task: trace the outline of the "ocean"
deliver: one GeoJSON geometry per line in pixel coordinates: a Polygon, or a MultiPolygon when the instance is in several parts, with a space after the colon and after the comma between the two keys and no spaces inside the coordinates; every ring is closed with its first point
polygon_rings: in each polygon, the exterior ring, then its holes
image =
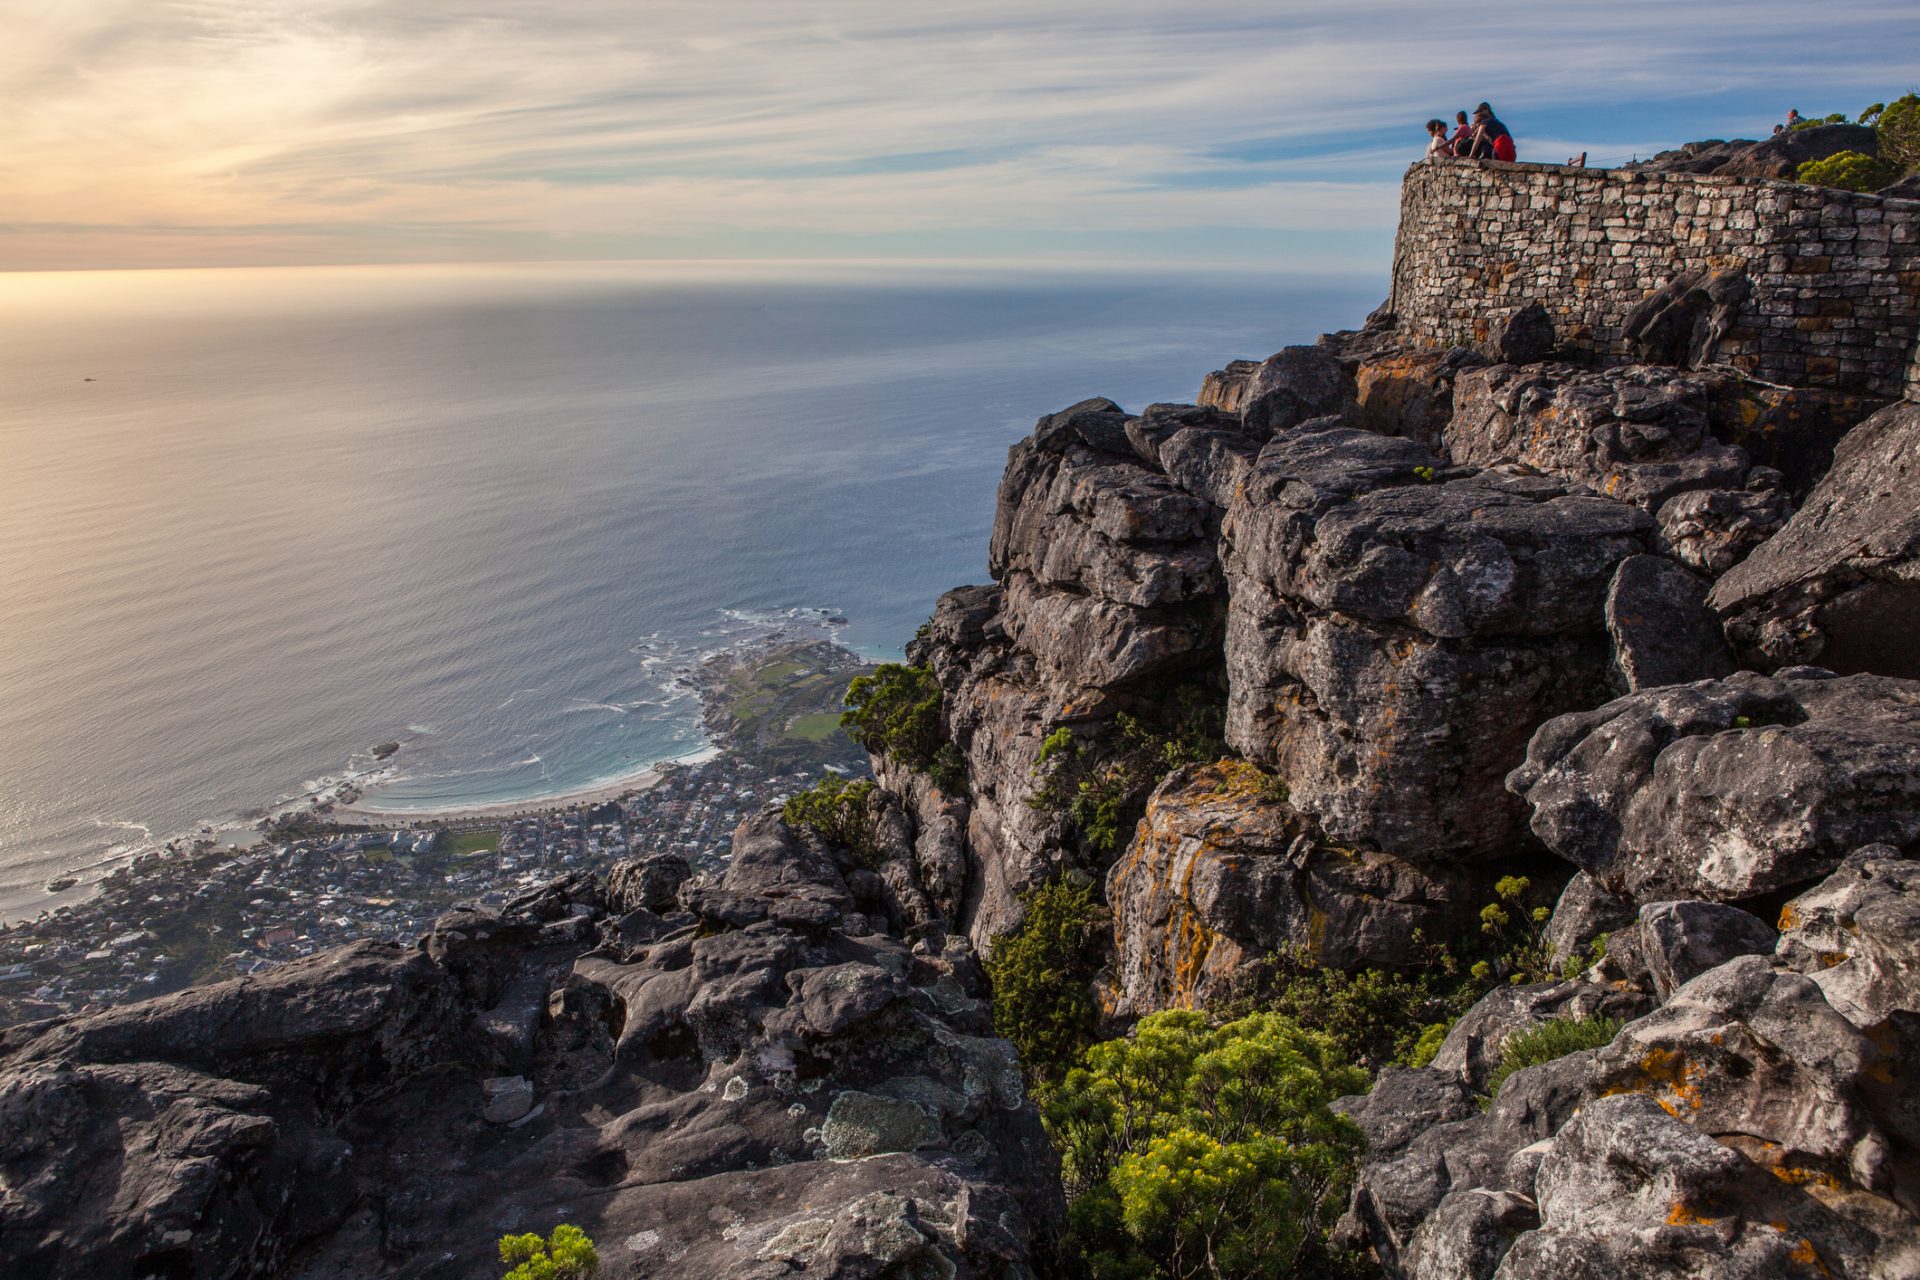
{"type": "Polygon", "coordinates": [[[253,269],[0,275],[0,920],[64,901],[43,888],[57,874],[93,880],[127,853],[207,826],[228,827],[374,763],[374,743],[402,744],[369,797],[383,808],[425,810],[560,794],[702,749],[698,703],[678,677],[704,655],[779,631],[830,636],[876,659],[896,655],[946,587],[985,580],[985,547],[1005,451],[1044,413],[1096,394],[1132,407],[1192,399],[1207,370],[1357,322],[1384,292],[1384,281],[862,266],[571,264],[566,266],[253,269]]]}

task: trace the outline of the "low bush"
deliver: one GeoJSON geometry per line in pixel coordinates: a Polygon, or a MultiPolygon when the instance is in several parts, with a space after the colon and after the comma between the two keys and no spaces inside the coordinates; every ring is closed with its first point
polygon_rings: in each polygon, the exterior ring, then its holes
{"type": "Polygon", "coordinates": [[[1325,1233],[1342,1204],[1363,1142],[1354,1124],[1329,1109],[1333,1099],[1365,1088],[1365,1073],[1345,1063],[1332,1039],[1274,1014],[1255,1014],[1216,1026],[1198,1011],[1168,1011],[1142,1018],[1131,1036],[1091,1046],[1045,1109],[1047,1124],[1061,1155],[1070,1195],[1070,1242],[1096,1280],[1200,1280],[1204,1277],[1321,1275],[1325,1250],[1325,1233]]]}
{"type": "Polygon", "coordinates": [[[1488,1097],[1496,1099],[1503,1084],[1515,1071],[1552,1061],[1578,1051],[1604,1046],[1612,1041],[1624,1024],[1617,1018],[1591,1016],[1578,1018],[1558,1018],[1512,1034],[1502,1043],[1499,1063],[1488,1080],[1488,1097]]]}
{"type": "Polygon", "coordinates": [[[1031,1079],[1041,1087],[1063,1075],[1077,1054],[1090,1042],[1099,1016],[1090,986],[1099,969],[1102,936],[1110,918],[1094,898],[1092,887],[1056,880],[1021,896],[1024,916],[1019,929],[996,939],[984,964],[993,988],[993,1014],[996,1031],[1015,1045],[1031,1079]]]}
{"type": "Polygon", "coordinates": [[[1909,93],[1884,106],[1874,122],[1880,159],[1892,167],[1896,177],[1920,171],[1920,94],[1909,93]]]}
{"type": "Polygon", "coordinates": [[[788,798],[782,806],[782,816],[790,826],[810,828],[830,844],[848,851],[862,864],[871,866],[878,861],[879,851],[877,841],[878,819],[874,804],[875,784],[868,780],[849,781],[840,775],[829,773],[813,786],[788,798]]]}
{"type": "Polygon", "coordinates": [[[956,747],[944,737],[942,715],[943,691],[929,668],[886,663],[852,681],[845,696],[841,724],[857,744],[873,754],[887,756],[911,768],[929,773],[944,790],[964,790],[966,783],[964,763],[956,747]]]}
{"type": "Polygon", "coordinates": [[[1480,931],[1491,954],[1473,966],[1472,977],[1486,984],[1502,980],[1514,984],[1556,980],[1560,975],[1551,961],[1551,952],[1546,940],[1546,929],[1551,917],[1551,908],[1535,899],[1533,881],[1525,876],[1502,876],[1495,884],[1496,901],[1484,905],[1480,913],[1480,931]]]}
{"type": "Polygon", "coordinates": [[[1838,152],[1824,159],[1803,163],[1797,168],[1796,177],[1799,182],[1858,192],[1871,193],[1894,182],[1900,175],[1899,168],[1882,159],[1850,150],[1838,152]]]}
{"type": "Polygon", "coordinates": [[[549,1239],[543,1241],[537,1233],[502,1236],[498,1246],[500,1261],[512,1267],[501,1280],[587,1280],[598,1273],[600,1262],[594,1243],[582,1230],[569,1224],[560,1224],[554,1228],[549,1239]]]}
{"type": "Polygon", "coordinates": [[[1372,1072],[1388,1064],[1426,1065],[1415,1059],[1424,1040],[1437,1028],[1441,1040],[1452,1023],[1483,991],[1464,972],[1448,948],[1435,944],[1422,946],[1423,963],[1406,973],[1372,967],[1349,971],[1319,967],[1305,948],[1287,947],[1272,953],[1251,970],[1239,995],[1219,1005],[1216,1012],[1226,1017],[1261,1011],[1282,1015],[1330,1036],[1345,1057],[1372,1072]]]}
{"type": "Polygon", "coordinates": [[[1071,728],[1058,728],[1044,741],[1035,766],[1043,782],[1026,801],[1033,808],[1067,815],[1089,849],[1105,855],[1116,854],[1126,841],[1148,794],[1168,774],[1182,765],[1217,760],[1229,753],[1224,738],[1224,702],[1198,686],[1184,686],[1175,694],[1175,715],[1166,726],[1150,726],[1123,712],[1116,718],[1117,740],[1095,746],[1077,740],[1071,728]]]}

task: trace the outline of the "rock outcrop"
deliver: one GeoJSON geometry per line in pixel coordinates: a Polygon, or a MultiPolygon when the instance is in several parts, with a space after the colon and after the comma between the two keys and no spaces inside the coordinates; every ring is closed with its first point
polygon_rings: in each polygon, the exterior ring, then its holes
{"type": "Polygon", "coordinates": [[[1865,671],[1920,679],[1920,503],[1920,404],[1903,402],[1881,410],[1849,434],[1837,449],[1833,467],[1786,526],[1715,583],[1710,602],[1725,618],[1727,630],[1749,661],[1768,666],[1814,662],[1843,673],[1865,671]]]}
{"type": "Polygon", "coordinates": [[[43,1276],[472,1276],[488,1268],[498,1235],[575,1222],[598,1242],[605,1276],[1012,1276],[1033,1274],[1058,1227],[1057,1180],[1010,1045],[993,1037],[973,958],[962,943],[906,942],[887,930],[882,893],[832,852],[765,815],[742,825],[728,871],[688,881],[670,906],[658,862],[623,869],[616,917],[600,885],[581,876],[492,911],[463,910],[443,918],[417,949],[365,942],[274,971],[102,1014],[13,1028],[0,1037],[0,1249],[12,1274],[43,1276]]]}
{"type": "Polygon", "coordinates": [[[1178,769],[1154,793],[1136,837],[1108,875],[1105,893],[1115,915],[1115,1012],[1124,1015],[1203,1006],[1231,993],[1258,963],[1283,949],[1327,967],[1410,966],[1421,960],[1419,939],[1446,936],[1478,906],[1469,878],[1443,867],[1427,867],[1384,853],[1334,847],[1276,791],[1278,781],[1243,762],[1227,761],[1208,767],[1178,769]]]}
{"type": "Polygon", "coordinates": [[[1548,723],[1538,731],[1508,784],[1533,806],[1532,828],[1555,852],[1638,903],[1674,897],[1734,901],[1812,882],[1829,872],[1854,849],[1873,842],[1920,850],[1920,683],[1863,675],[1842,677],[1802,667],[1767,677],[1744,671],[1725,680],[1647,690],[1548,723]]]}
{"type": "Polygon", "coordinates": [[[1278,437],[1263,449],[1227,515],[1229,741],[1239,752],[1286,779],[1294,806],[1316,818],[1331,838],[1429,860],[1498,857],[1523,837],[1522,815],[1498,782],[1518,753],[1523,729],[1562,709],[1590,705],[1604,684],[1608,655],[1603,619],[1605,589],[1618,562],[1642,550],[1652,519],[1630,507],[1600,498],[1572,496],[1548,480],[1453,472],[1414,442],[1317,422],[1278,437]]]}

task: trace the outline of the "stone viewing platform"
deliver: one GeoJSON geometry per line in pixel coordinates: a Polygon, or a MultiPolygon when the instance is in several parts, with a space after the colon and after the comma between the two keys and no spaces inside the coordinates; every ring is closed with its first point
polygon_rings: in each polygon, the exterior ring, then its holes
{"type": "Polygon", "coordinates": [[[1730,366],[1761,380],[1895,398],[1920,394],[1920,202],[1758,178],[1491,162],[1443,161],[1416,164],[1405,177],[1390,304],[1403,338],[1434,347],[1486,341],[1490,327],[1536,301],[1546,307],[1560,348],[1612,359],[1730,366]]]}

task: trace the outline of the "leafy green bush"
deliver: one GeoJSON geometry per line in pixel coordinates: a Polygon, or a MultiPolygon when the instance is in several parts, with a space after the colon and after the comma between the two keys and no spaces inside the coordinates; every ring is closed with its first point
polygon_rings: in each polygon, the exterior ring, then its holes
{"type": "Polygon", "coordinates": [[[1430,1065],[1437,1056],[1452,1026],[1452,1022],[1437,1022],[1424,1027],[1406,1059],[1406,1065],[1413,1068],[1424,1068],[1430,1065]]]}
{"type": "Polygon", "coordinates": [[[1909,93],[1884,107],[1875,122],[1876,137],[1880,159],[1894,169],[1895,179],[1909,173],[1920,172],[1920,95],[1909,93]]]}
{"type": "Polygon", "coordinates": [[[1225,1017],[1260,1011],[1282,1015],[1330,1036],[1345,1057],[1372,1071],[1394,1062],[1426,1065],[1413,1060],[1427,1031],[1437,1025],[1442,1039],[1451,1023],[1481,994],[1481,987],[1470,981],[1446,946],[1423,945],[1423,963],[1408,973],[1366,967],[1352,972],[1319,967],[1304,947],[1284,947],[1264,958],[1243,978],[1241,993],[1215,1010],[1225,1017]]]}
{"type": "Polygon", "coordinates": [[[1790,127],[1789,132],[1831,124],[1847,123],[1847,118],[1844,112],[1835,112],[1823,117],[1815,118],[1804,118],[1790,127]]]}
{"type": "Polygon", "coordinates": [[[1869,193],[1888,185],[1899,177],[1899,170],[1884,160],[1855,151],[1840,151],[1822,160],[1810,161],[1800,165],[1796,173],[1797,181],[1827,187],[1869,193]]]}
{"type": "Polygon", "coordinates": [[[843,700],[848,709],[841,715],[841,723],[855,742],[873,754],[886,755],[911,768],[929,773],[943,790],[965,789],[965,766],[956,748],[944,736],[942,726],[943,691],[929,668],[886,663],[852,681],[843,700]]]}
{"type": "Polygon", "coordinates": [[[1131,1036],[1092,1046],[1045,1109],[1048,1127],[1061,1154],[1070,1195],[1070,1229],[1096,1280],[1293,1275],[1308,1251],[1324,1247],[1323,1235],[1342,1203],[1363,1142],[1353,1123],[1329,1110],[1334,1098],[1365,1088],[1365,1073],[1344,1063],[1332,1039],[1274,1014],[1255,1014],[1215,1027],[1203,1013],[1175,1010],[1143,1017],[1131,1036]]]}
{"type": "Polygon", "coordinates": [[[1624,1025],[1620,1019],[1596,1016],[1575,1018],[1558,1018],[1512,1034],[1502,1043],[1500,1061],[1488,1080],[1488,1097],[1496,1097],[1507,1078],[1517,1071],[1557,1059],[1578,1051],[1603,1046],[1611,1042],[1624,1025]]]}
{"type": "Polygon", "coordinates": [[[994,991],[993,1012],[996,1031],[1015,1045],[1030,1075],[1039,1083],[1056,1080],[1091,1039],[1099,1015],[1090,988],[1098,969],[1101,936],[1109,918],[1095,899],[1091,885],[1076,886],[1059,879],[1021,896],[1024,918],[1018,929],[995,940],[985,964],[994,991]]]}
{"type": "Polygon", "coordinates": [[[1182,765],[1217,760],[1229,753],[1224,738],[1224,703],[1195,686],[1184,686],[1176,694],[1174,719],[1165,727],[1152,727],[1123,712],[1116,719],[1118,741],[1096,747],[1078,741],[1070,728],[1055,729],[1044,742],[1035,765],[1043,783],[1027,800],[1028,805],[1045,812],[1066,814],[1090,849],[1111,856],[1124,844],[1147,794],[1169,773],[1182,765]]]}
{"type": "Polygon", "coordinates": [[[838,774],[829,773],[813,786],[788,798],[782,806],[782,816],[790,826],[810,828],[831,844],[849,851],[863,864],[872,865],[878,861],[877,816],[872,800],[877,787],[872,781],[863,780],[850,782],[838,774]]]}
{"type": "Polygon", "coordinates": [[[566,1223],[555,1227],[549,1239],[545,1241],[536,1233],[502,1236],[498,1246],[500,1260],[513,1268],[504,1275],[503,1280],[584,1280],[597,1274],[600,1263],[594,1243],[577,1227],[566,1223]]]}

